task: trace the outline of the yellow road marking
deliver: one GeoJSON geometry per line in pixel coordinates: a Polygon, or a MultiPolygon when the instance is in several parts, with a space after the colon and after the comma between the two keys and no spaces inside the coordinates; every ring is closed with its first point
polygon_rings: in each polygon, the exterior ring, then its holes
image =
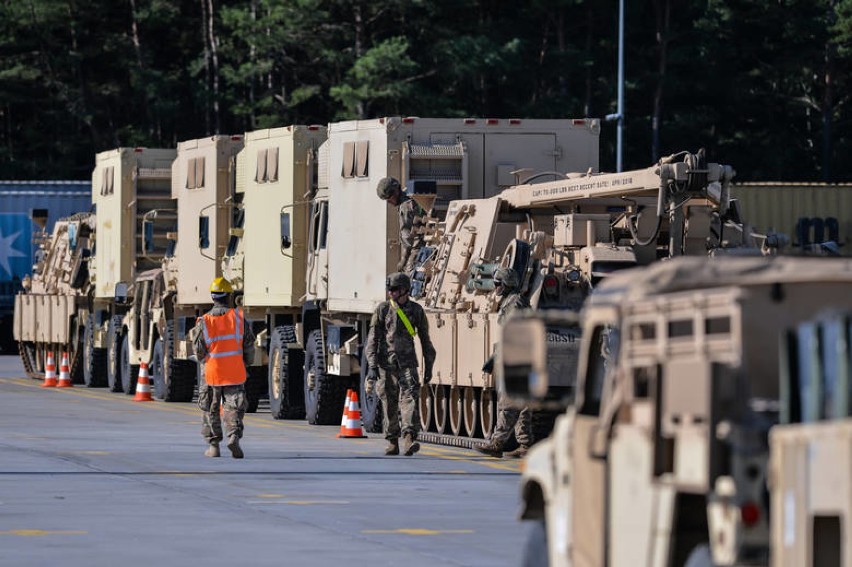
{"type": "Polygon", "coordinates": [[[401,528],[403,529],[387,530],[362,530],[362,534],[397,534],[423,536],[431,536],[449,534],[472,534],[476,532],[473,530],[435,530],[420,528],[401,528]]]}
{"type": "Polygon", "coordinates": [[[52,531],[33,529],[20,529],[16,530],[0,531],[0,535],[29,536],[67,535],[84,535],[88,533],[87,531],[52,531]]]}

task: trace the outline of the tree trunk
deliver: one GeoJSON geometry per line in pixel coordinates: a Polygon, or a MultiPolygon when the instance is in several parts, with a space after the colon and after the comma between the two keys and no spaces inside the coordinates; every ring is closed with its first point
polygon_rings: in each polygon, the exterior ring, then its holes
{"type": "MultiPolygon", "coordinates": [[[[822,126],[823,132],[822,155],[822,178],[824,182],[831,182],[833,178],[832,165],[833,143],[834,84],[834,78],[836,55],[834,43],[826,39],[825,52],[824,93],[822,107],[822,126]]],[[[835,0],[831,0],[827,8],[827,24],[831,27],[835,22],[835,0]]]]}
{"type": "Polygon", "coordinates": [[[208,24],[207,28],[210,58],[210,68],[212,99],[212,106],[214,134],[221,134],[221,121],[219,100],[220,100],[218,51],[218,39],[215,33],[214,20],[215,12],[214,0],[207,0],[208,8],[208,24]]]}

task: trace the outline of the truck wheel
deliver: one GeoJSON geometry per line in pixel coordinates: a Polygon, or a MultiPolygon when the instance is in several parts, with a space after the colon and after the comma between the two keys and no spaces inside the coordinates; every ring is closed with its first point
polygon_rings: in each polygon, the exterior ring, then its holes
{"type": "Polygon", "coordinates": [[[151,375],[153,383],[154,397],[167,402],[191,402],[196,384],[196,364],[189,360],[174,360],[174,321],[167,321],[163,329],[163,336],[157,339],[154,348],[153,358],[151,364],[151,375]]]}
{"type": "Polygon", "coordinates": [[[548,553],[546,524],[544,519],[533,521],[528,532],[523,555],[523,567],[546,567],[549,563],[548,553]]]}
{"type": "Polygon", "coordinates": [[[130,365],[129,352],[130,348],[128,335],[124,334],[122,338],[120,360],[120,377],[122,388],[125,394],[130,395],[134,395],[139,371],[139,365],[130,365]]]}
{"type": "Polygon", "coordinates": [[[313,425],[332,425],[340,423],[349,380],[325,374],[325,356],[321,333],[318,329],[311,332],[307,341],[305,355],[305,405],[308,422],[313,425]],[[312,388],[308,388],[311,378],[314,383],[312,388]]]}
{"type": "Polygon", "coordinates": [[[94,344],[95,326],[94,313],[87,318],[84,332],[83,351],[83,378],[84,384],[88,387],[103,387],[107,385],[107,354],[106,349],[100,348],[95,348],[94,344]]]}
{"type": "Polygon", "coordinates": [[[289,349],[288,345],[296,342],[295,328],[291,326],[279,326],[273,330],[270,341],[268,372],[268,391],[271,415],[275,419],[301,419],[305,417],[304,397],[302,392],[303,384],[303,378],[302,351],[289,349]]]}
{"type": "Polygon", "coordinates": [[[111,392],[122,392],[121,371],[121,349],[123,338],[122,317],[118,316],[113,316],[109,322],[107,332],[107,384],[111,392]]]}
{"type": "Polygon", "coordinates": [[[381,400],[375,391],[371,394],[367,394],[365,390],[366,377],[368,366],[366,355],[366,349],[363,350],[361,358],[360,389],[361,413],[364,426],[366,432],[375,433],[383,433],[383,409],[381,404],[381,400]]]}

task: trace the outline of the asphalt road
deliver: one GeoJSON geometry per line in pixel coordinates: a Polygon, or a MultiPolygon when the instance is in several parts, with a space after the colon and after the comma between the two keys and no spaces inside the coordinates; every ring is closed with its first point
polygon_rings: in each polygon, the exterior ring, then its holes
{"type": "Polygon", "coordinates": [[[468,450],[425,445],[415,457],[383,457],[384,439],[337,439],[337,427],[313,427],[299,421],[273,421],[267,411],[247,416],[243,460],[233,460],[223,445],[223,458],[205,458],[199,411],[193,404],[140,403],[127,396],[79,386],[68,389],[42,389],[37,381],[26,379],[16,357],[0,356],[0,566],[232,565],[321,566],[437,565],[496,566],[520,564],[527,526],[517,521],[519,462],[488,459],[468,450]]]}

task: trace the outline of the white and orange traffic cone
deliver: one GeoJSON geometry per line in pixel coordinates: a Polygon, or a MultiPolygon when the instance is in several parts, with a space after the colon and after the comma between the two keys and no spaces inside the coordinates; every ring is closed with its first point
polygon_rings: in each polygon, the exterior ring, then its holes
{"type": "Polygon", "coordinates": [[[57,387],[64,388],[72,387],[72,383],[70,375],[69,361],[67,352],[63,352],[60,365],[59,376],[57,387]]]}
{"type": "Polygon", "coordinates": [[[367,438],[363,431],[358,393],[354,389],[349,389],[347,393],[347,402],[344,408],[344,414],[341,429],[337,436],[339,438],[367,438]]]}
{"type": "Polygon", "coordinates": [[[45,366],[45,380],[41,387],[45,388],[50,387],[57,387],[56,369],[53,351],[48,351],[45,366]]]}
{"type": "Polygon", "coordinates": [[[133,401],[139,402],[148,401],[153,401],[150,383],[148,377],[148,363],[142,362],[140,366],[135,394],[133,401]]]}

